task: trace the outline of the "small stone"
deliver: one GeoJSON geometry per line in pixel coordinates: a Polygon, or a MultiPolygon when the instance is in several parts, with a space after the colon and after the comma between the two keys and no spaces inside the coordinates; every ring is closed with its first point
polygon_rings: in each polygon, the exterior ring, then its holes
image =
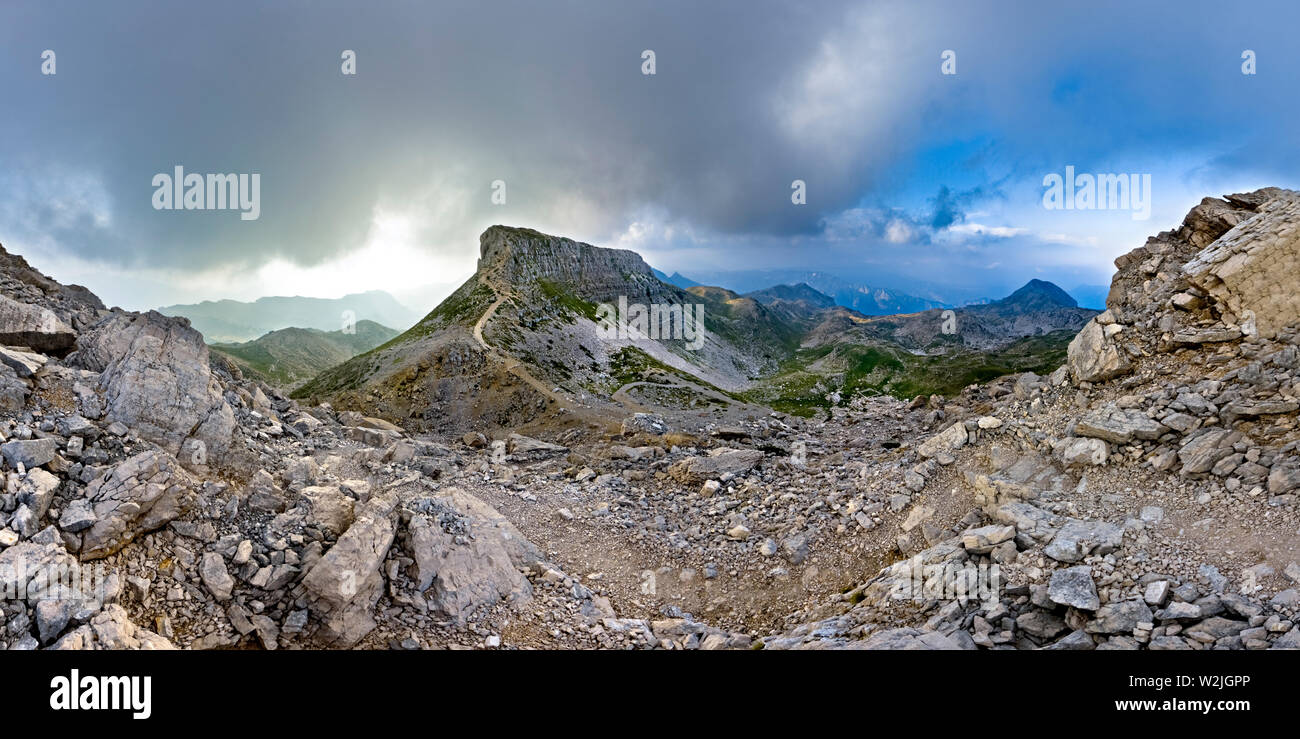
{"type": "Polygon", "coordinates": [[[1168,580],[1158,580],[1148,584],[1144,593],[1144,601],[1150,605],[1160,607],[1167,603],[1170,597],[1171,585],[1168,580]]]}
{"type": "Polygon", "coordinates": [[[750,536],[751,532],[749,528],[743,525],[738,525],[726,531],[728,537],[734,540],[745,540],[750,536]]]}
{"type": "Polygon", "coordinates": [[[235,582],[228,572],[224,560],[221,555],[213,552],[203,554],[200,565],[200,576],[204,584],[218,601],[230,599],[235,582]]]}
{"type": "Polygon", "coordinates": [[[1141,509],[1139,517],[1143,522],[1151,524],[1159,524],[1164,519],[1164,511],[1161,507],[1155,506],[1146,506],[1141,509]]]}
{"type": "Polygon", "coordinates": [[[1101,605],[1090,568],[1087,564],[1054,571],[1048,587],[1048,597],[1052,602],[1088,611],[1095,611],[1101,605]]]}

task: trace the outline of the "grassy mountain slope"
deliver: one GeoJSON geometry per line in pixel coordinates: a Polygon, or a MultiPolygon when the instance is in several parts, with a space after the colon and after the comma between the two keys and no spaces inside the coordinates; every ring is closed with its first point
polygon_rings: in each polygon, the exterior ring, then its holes
{"type": "Polygon", "coordinates": [[[892,396],[902,398],[933,394],[954,395],[967,385],[1018,372],[1049,373],[1064,364],[1067,347],[1077,331],[1064,330],[1018,339],[997,349],[983,350],[967,348],[952,340],[946,351],[917,355],[892,342],[867,340],[864,344],[843,340],[800,350],[783,364],[781,370],[741,395],[748,401],[799,415],[807,415],[816,409],[846,404],[855,394],[892,396]]]}
{"type": "Polygon", "coordinates": [[[290,387],[311,379],[323,370],[346,361],[356,355],[369,350],[397,336],[399,332],[369,320],[357,321],[354,333],[292,327],[270,332],[252,341],[239,343],[211,344],[210,349],[230,358],[246,375],[279,387],[290,387]]]}

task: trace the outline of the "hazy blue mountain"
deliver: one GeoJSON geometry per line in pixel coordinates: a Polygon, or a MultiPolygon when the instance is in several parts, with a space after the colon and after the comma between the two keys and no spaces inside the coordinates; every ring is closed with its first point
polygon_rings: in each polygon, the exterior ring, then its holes
{"type": "Polygon", "coordinates": [[[778,285],[745,294],[745,297],[750,297],[766,305],[789,303],[797,304],[811,310],[818,310],[832,307],[837,304],[833,298],[816,290],[805,283],[800,283],[796,285],[778,285]]]}
{"type": "Polygon", "coordinates": [[[412,325],[420,316],[383,291],[376,290],[362,293],[351,294],[335,299],[278,296],[261,298],[252,302],[228,300],[206,301],[196,304],[166,306],[158,310],[166,315],[187,317],[208,343],[251,341],[269,332],[291,327],[333,331],[340,330],[349,319],[353,321],[369,320],[400,331],[412,325]]]}
{"type": "Polygon", "coordinates": [[[790,285],[805,284],[817,291],[834,299],[835,303],[867,315],[886,315],[917,312],[934,308],[952,307],[939,300],[920,297],[889,288],[877,287],[850,281],[828,273],[819,271],[772,270],[757,270],[698,275],[709,284],[719,285],[743,294],[765,289],[773,285],[790,285]]]}
{"type": "Polygon", "coordinates": [[[702,284],[685,277],[678,272],[675,272],[670,276],[659,270],[652,268],[653,274],[662,281],[684,289],[696,286],[702,284]]]}

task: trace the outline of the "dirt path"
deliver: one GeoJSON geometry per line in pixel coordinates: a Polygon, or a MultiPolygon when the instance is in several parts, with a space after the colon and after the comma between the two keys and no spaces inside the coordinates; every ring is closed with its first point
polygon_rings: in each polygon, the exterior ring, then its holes
{"type": "Polygon", "coordinates": [[[501,361],[507,372],[511,373],[528,384],[549,400],[559,405],[567,405],[566,400],[554,392],[550,387],[533,376],[521,362],[499,351],[485,340],[483,333],[483,328],[503,302],[513,296],[507,293],[492,303],[476,323],[473,329],[473,336],[483,349],[501,361]]]}

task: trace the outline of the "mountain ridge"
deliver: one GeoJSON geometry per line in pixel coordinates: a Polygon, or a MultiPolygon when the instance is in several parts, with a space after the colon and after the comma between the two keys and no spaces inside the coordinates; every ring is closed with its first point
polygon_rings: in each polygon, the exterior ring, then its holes
{"type": "Polygon", "coordinates": [[[370,320],[361,320],[349,328],[330,332],[310,328],[290,327],[269,332],[252,341],[236,343],[209,343],[210,350],[225,357],[236,364],[244,375],[267,383],[273,386],[291,389],[329,368],[382,344],[401,333],[370,320]]]}
{"type": "Polygon", "coordinates": [[[169,305],[157,310],[164,315],[183,316],[211,343],[235,343],[255,340],[268,332],[292,327],[318,329],[324,331],[337,330],[351,322],[370,320],[383,325],[403,329],[414,323],[419,316],[383,290],[370,290],[334,298],[320,298],[297,296],[265,296],[252,301],[240,301],[228,299],[202,301],[198,303],[169,305]]]}

